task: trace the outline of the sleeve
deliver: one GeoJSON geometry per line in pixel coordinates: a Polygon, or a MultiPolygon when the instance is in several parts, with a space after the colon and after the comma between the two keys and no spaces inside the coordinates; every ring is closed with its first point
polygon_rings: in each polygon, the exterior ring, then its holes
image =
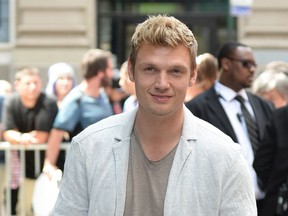
{"type": "Polygon", "coordinates": [[[2,131],[4,131],[18,128],[17,123],[16,125],[16,120],[17,112],[14,112],[13,106],[14,108],[17,104],[16,103],[15,97],[7,97],[4,101],[3,105],[2,116],[2,131]]]}
{"type": "Polygon", "coordinates": [[[63,178],[61,182],[60,190],[59,195],[52,213],[51,216],[58,216],[62,215],[64,216],[69,215],[71,216],[88,215],[89,204],[88,185],[85,163],[78,143],[72,140],[71,146],[68,152],[67,158],[65,163],[64,174],[63,178]]]}
{"type": "Polygon", "coordinates": [[[241,150],[239,150],[235,156],[225,180],[223,183],[223,187],[221,200],[220,207],[220,211],[219,215],[224,216],[257,216],[256,200],[255,198],[252,179],[250,175],[248,165],[245,159],[241,150]]]}
{"type": "Polygon", "coordinates": [[[81,115],[81,111],[80,102],[79,100],[65,100],[67,101],[63,101],[61,108],[60,108],[55,120],[53,127],[54,128],[62,130],[69,132],[73,132],[76,126],[79,121],[81,115]]]}

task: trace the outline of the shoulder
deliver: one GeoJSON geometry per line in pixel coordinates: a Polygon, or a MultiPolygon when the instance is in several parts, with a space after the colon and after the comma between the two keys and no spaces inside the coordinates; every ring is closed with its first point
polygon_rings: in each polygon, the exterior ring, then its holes
{"type": "Polygon", "coordinates": [[[208,122],[201,119],[197,117],[193,114],[188,112],[185,116],[185,121],[183,130],[184,130],[185,135],[184,135],[187,139],[194,140],[196,146],[208,152],[212,150],[213,152],[215,151],[222,152],[223,150],[228,151],[232,151],[236,150],[240,148],[240,145],[236,144],[229,136],[224,133],[219,129],[208,122]]]}
{"type": "Polygon", "coordinates": [[[287,105],[285,106],[274,110],[272,114],[272,121],[276,122],[274,123],[278,125],[283,125],[284,128],[284,125],[288,125],[288,107],[287,105]]]}
{"type": "Polygon", "coordinates": [[[196,117],[197,119],[197,136],[201,142],[206,143],[207,143],[208,148],[221,148],[219,149],[225,148],[229,149],[234,148],[238,149],[237,148],[241,146],[237,144],[228,136],[219,129],[211,124],[201,119],[196,117]]]}
{"type": "Polygon", "coordinates": [[[135,110],[115,115],[113,115],[97,122],[89,126],[76,136],[75,135],[74,140],[80,143],[84,141],[96,139],[97,140],[102,140],[107,138],[105,137],[108,137],[112,139],[118,139],[120,140],[126,137],[130,136],[133,127],[136,114],[136,110],[135,110]]]}
{"type": "Polygon", "coordinates": [[[80,100],[84,95],[84,93],[80,90],[79,86],[74,87],[68,94],[67,94],[63,100],[62,104],[63,103],[67,103],[68,101],[68,103],[72,101],[76,101],[79,102],[80,100]]]}
{"type": "Polygon", "coordinates": [[[5,98],[5,99],[3,103],[5,106],[14,107],[19,107],[21,102],[20,99],[20,97],[18,93],[16,92],[11,95],[6,97],[5,98]]]}
{"type": "Polygon", "coordinates": [[[208,101],[210,97],[216,97],[216,93],[214,87],[212,86],[211,88],[206,91],[205,91],[193,98],[189,101],[184,104],[188,107],[194,105],[205,103],[207,103],[207,99],[208,101]]]}
{"type": "Polygon", "coordinates": [[[271,111],[275,109],[275,108],[272,102],[269,101],[259,96],[248,91],[247,90],[247,95],[249,99],[252,106],[255,105],[259,104],[260,105],[263,107],[270,109],[271,111]]]}
{"type": "Polygon", "coordinates": [[[41,93],[39,97],[38,101],[41,101],[44,106],[47,107],[53,108],[57,107],[57,101],[53,98],[50,96],[49,96],[45,93],[41,93]]]}

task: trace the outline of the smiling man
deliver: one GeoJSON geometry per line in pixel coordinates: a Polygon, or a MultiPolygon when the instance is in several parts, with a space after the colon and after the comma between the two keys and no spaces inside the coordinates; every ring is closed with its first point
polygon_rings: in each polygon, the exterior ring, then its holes
{"type": "Polygon", "coordinates": [[[188,86],[192,86],[196,78],[196,59],[197,43],[193,34],[186,25],[173,17],[159,15],[150,17],[145,21],[138,25],[132,39],[132,50],[128,63],[129,78],[134,82],[138,101],[138,108],[126,113],[110,117],[87,128],[73,139],[66,161],[64,175],[55,209],[52,215],[147,215],[151,216],[176,215],[219,215],[223,216],[240,215],[256,216],[256,208],[251,180],[247,166],[239,145],[235,144],[230,138],[211,125],[195,117],[183,104],[188,86]]]}

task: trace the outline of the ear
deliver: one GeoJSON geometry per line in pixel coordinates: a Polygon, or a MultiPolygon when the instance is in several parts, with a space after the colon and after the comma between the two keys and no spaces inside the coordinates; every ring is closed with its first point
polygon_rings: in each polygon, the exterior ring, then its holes
{"type": "Polygon", "coordinates": [[[195,67],[193,71],[192,70],[188,85],[190,87],[196,82],[197,76],[197,67],[195,67]]]}
{"type": "Polygon", "coordinates": [[[230,63],[229,59],[228,59],[224,57],[224,58],[221,59],[221,63],[222,67],[224,70],[228,70],[230,67],[230,63]]]}
{"type": "Polygon", "coordinates": [[[128,63],[128,73],[129,79],[133,82],[135,82],[134,73],[134,69],[131,61],[129,58],[128,63]]]}

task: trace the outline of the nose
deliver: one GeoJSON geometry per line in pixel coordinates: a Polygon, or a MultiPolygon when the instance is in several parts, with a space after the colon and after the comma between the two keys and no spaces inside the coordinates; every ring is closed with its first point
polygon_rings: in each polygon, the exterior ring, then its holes
{"type": "Polygon", "coordinates": [[[35,90],[37,88],[37,84],[35,83],[31,83],[30,82],[29,87],[31,90],[35,90]]]}
{"type": "Polygon", "coordinates": [[[155,88],[162,90],[165,89],[169,88],[170,84],[169,79],[167,74],[163,72],[162,72],[158,74],[157,79],[155,83],[155,88]]]}

